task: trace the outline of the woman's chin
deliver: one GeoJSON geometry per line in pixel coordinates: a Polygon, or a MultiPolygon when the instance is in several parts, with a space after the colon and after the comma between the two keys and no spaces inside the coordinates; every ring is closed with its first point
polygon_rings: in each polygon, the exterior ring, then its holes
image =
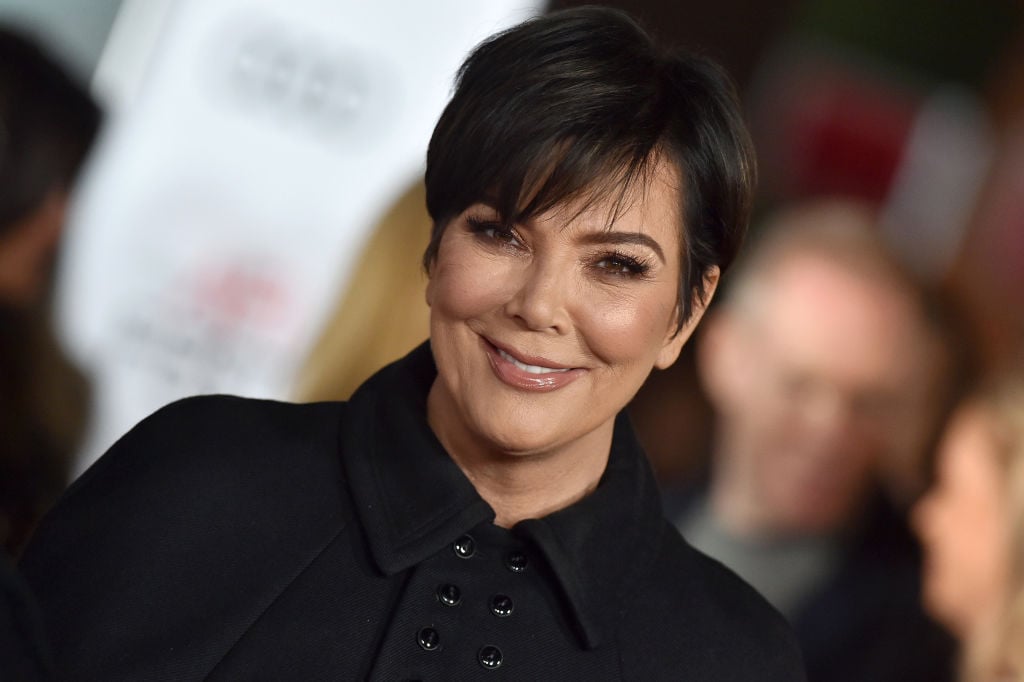
{"type": "Polygon", "coordinates": [[[558,440],[553,434],[548,434],[545,429],[540,429],[527,425],[517,425],[503,424],[501,430],[487,435],[486,440],[490,445],[493,451],[512,457],[527,457],[552,451],[557,448],[558,440]]]}

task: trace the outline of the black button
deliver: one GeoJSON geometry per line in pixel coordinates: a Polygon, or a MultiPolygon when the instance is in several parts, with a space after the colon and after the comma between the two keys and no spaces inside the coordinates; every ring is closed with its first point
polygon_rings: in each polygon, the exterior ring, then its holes
{"type": "Polygon", "coordinates": [[[514,607],[513,601],[509,596],[499,594],[492,597],[491,604],[491,610],[493,614],[499,617],[506,617],[512,614],[514,607]]]}
{"type": "Polygon", "coordinates": [[[522,552],[517,551],[509,553],[506,559],[506,565],[508,569],[516,573],[521,573],[526,570],[528,563],[528,557],[522,552]]]}
{"type": "Polygon", "coordinates": [[[502,653],[498,647],[490,645],[481,648],[478,653],[478,660],[483,667],[489,669],[495,669],[501,666],[503,660],[502,653]]]}
{"type": "Polygon", "coordinates": [[[445,584],[438,587],[437,594],[438,599],[444,606],[457,606],[461,601],[461,594],[460,590],[457,586],[450,584],[445,584]]]}
{"type": "Polygon", "coordinates": [[[439,634],[434,628],[428,627],[424,627],[418,632],[417,641],[421,648],[428,651],[436,650],[440,648],[440,638],[439,634]]]}
{"type": "Polygon", "coordinates": [[[475,540],[468,534],[459,538],[453,545],[453,549],[456,555],[461,558],[469,558],[475,555],[475,540]]]}

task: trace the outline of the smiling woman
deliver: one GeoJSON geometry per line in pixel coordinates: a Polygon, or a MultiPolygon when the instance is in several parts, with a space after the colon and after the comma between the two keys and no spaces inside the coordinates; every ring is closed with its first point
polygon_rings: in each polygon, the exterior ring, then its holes
{"type": "Polygon", "coordinates": [[[617,11],[589,8],[534,19],[488,39],[468,57],[429,146],[425,189],[433,226],[425,258],[431,339],[366,382],[347,403],[291,405],[222,397],[189,399],[167,407],[135,427],[79,481],[40,529],[22,565],[40,595],[58,660],[68,675],[92,679],[465,679],[480,674],[510,679],[660,679],[800,681],[800,655],[783,620],[738,578],[691,548],[662,517],[655,482],[623,410],[652,370],[671,366],[700,318],[746,229],[753,181],[752,150],[728,79],[708,60],[659,49],[633,21],[617,11]]]}
{"type": "MultiPolygon", "coordinates": [[[[496,523],[504,526],[562,508],[593,490],[605,468],[616,415],[640,388],[652,368],[671,366],[703,309],[700,301],[682,330],[677,328],[680,266],[680,201],[676,169],[663,160],[657,164],[646,188],[617,207],[608,200],[595,199],[587,206],[576,201],[507,227],[495,207],[474,203],[446,228],[431,268],[427,296],[431,309],[431,342],[439,374],[428,395],[427,416],[434,433],[496,512],[496,523]],[[497,481],[476,473],[501,470],[497,481]]],[[[711,294],[718,270],[707,274],[711,294]]]]}

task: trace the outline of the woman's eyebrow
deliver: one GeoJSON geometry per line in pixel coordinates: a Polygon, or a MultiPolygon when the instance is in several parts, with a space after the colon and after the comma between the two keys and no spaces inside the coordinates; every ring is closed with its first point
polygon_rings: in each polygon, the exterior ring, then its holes
{"type": "Polygon", "coordinates": [[[611,245],[630,244],[645,246],[654,251],[662,263],[666,262],[663,250],[655,239],[646,234],[637,232],[605,231],[598,231],[581,235],[581,241],[585,244],[594,245],[607,244],[611,245]]]}

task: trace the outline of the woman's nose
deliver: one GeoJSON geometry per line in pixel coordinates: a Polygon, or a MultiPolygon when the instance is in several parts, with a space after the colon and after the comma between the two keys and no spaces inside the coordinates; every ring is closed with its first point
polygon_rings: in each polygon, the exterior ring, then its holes
{"type": "Polygon", "coordinates": [[[524,269],[514,291],[505,306],[505,313],[516,319],[526,328],[536,331],[549,331],[560,334],[568,331],[570,324],[568,305],[574,286],[571,280],[572,267],[550,261],[535,261],[524,269]]]}

